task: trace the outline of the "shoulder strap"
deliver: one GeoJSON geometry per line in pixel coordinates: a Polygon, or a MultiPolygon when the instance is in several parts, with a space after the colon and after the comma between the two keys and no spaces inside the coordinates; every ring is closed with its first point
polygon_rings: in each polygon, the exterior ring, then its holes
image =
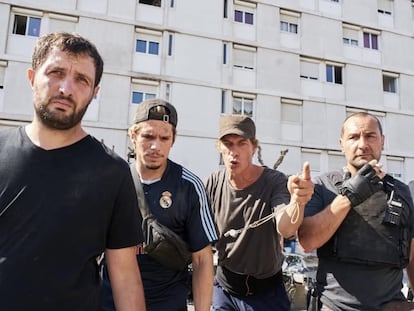
{"type": "Polygon", "coordinates": [[[138,205],[143,219],[147,218],[151,213],[147,204],[145,196],[143,190],[141,182],[134,164],[133,164],[131,165],[130,166],[131,172],[133,179],[136,191],[138,201],[138,205]]]}

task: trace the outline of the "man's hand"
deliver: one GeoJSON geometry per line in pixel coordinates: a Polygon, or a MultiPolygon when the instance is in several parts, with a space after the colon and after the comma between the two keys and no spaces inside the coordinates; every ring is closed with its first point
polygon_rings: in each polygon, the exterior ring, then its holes
{"type": "Polygon", "coordinates": [[[303,170],[301,175],[297,174],[289,177],[287,185],[288,190],[291,196],[289,205],[282,209],[283,212],[276,216],[277,224],[277,229],[281,236],[285,238],[290,238],[296,235],[297,231],[303,220],[304,210],[306,204],[311,198],[314,191],[314,185],[311,180],[310,171],[310,166],[308,162],[305,162],[303,166],[303,170]]]}
{"type": "Polygon", "coordinates": [[[339,193],[347,197],[351,203],[351,207],[355,207],[363,202],[376,192],[382,189],[382,184],[380,184],[380,178],[376,176],[377,172],[368,162],[353,176],[349,179],[343,182],[339,189],[339,193]]]}
{"type": "Polygon", "coordinates": [[[291,195],[291,201],[296,202],[303,207],[311,198],[314,190],[314,185],[311,179],[310,170],[310,166],[308,162],[305,162],[303,166],[303,170],[301,175],[293,175],[289,177],[288,184],[288,189],[291,195]]]}

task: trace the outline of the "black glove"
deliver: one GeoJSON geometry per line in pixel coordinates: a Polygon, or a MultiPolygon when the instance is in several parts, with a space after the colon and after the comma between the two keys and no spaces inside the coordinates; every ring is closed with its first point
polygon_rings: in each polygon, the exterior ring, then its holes
{"type": "Polygon", "coordinates": [[[376,172],[371,165],[367,163],[353,176],[349,179],[343,182],[339,189],[339,193],[347,197],[351,203],[351,207],[354,207],[362,203],[372,195],[383,188],[380,182],[380,178],[376,176],[376,172]]]}

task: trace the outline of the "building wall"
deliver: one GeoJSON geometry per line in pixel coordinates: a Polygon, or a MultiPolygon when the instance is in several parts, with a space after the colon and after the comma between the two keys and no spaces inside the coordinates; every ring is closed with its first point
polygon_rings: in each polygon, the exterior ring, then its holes
{"type": "Polygon", "coordinates": [[[176,106],[179,114],[178,136],[170,157],[204,178],[212,171],[219,168],[219,156],[215,145],[220,114],[232,112],[234,99],[241,99],[248,112],[253,101],[252,115],[257,125],[257,135],[261,143],[261,155],[265,165],[272,166],[282,150],[289,149],[280,169],[288,174],[299,172],[304,160],[310,160],[313,175],[343,165],[338,139],[342,121],[352,111],[367,110],[378,114],[383,122],[386,144],[382,161],[399,178],[405,181],[414,179],[414,151],[409,136],[414,120],[414,61],[412,54],[414,47],[414,22],[412,0],[394,0],[389,2],[391,8],[380,8],[377,0],[346,1],[318,0],[260,0],[256,1],[220,0],[201,1],[187,0],[161,0],[161,7],[143,4],[138,0],[103,0],[62,0],[57,2],[42,0],[0,0],[0,92],[0,127],[16,126],[29,122],[33,114],[30,88],[26,78],[26,70],[30,65],[32,49],[38,35],[60,30],[75,31],[92,40],[103,55],[105,66],[99,95],[91,104],[83,123],[87,130],[125,158],[130,146],[127,133],[136,105],[132,103],[132,92],[166,98],[176,106]],[[41,19],[40,31],[34,36],[12,33],[16,14],[41,19]],[[154,54],[136,52],[136,39],[158,43],[158,52],[154,54]],[[395,79],[395,92],[383,92],[383,74],[395,79]],[[341,71],[338,83],[327,82],[327,67],[341,71]],[[377,40],[378,49],[364,47],[364,33],[377,40]],[[357,46],[342,42],[348,33],[359,42],[357,46]],[[281,31],[281,23],[290,22],[290,31],[281,31]],[[235,11],[242,12],[242,22],[235,21],[235,11]]]}

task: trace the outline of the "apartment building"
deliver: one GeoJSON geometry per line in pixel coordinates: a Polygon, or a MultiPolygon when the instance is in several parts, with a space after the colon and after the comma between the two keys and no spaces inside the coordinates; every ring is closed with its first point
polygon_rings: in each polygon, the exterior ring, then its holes
{"type": "Polygon", "coordinates": [[[386,141],[382,162],[386,171],[405,182],[414,179],[414,147],[409,134],[414,130],[414,1],[406,0],[210,0],[206,1],[194,0],[0,0],[0,127],[18,126],[30,121],[33,114],[30,90],[25,71],[30,65],[32,49],[38,36],[53,31],[77,32],[92,40],[102,53],[105,65],[100,94],[92,101],[83,123],[89,132],[126,158],[130,148],[127,133],[135,108],[144,98],[161,97],[170,101],[176,106],[179,114],[178,136],[170,157],[189,168],[203,178],[220,166],[220,158],[216,148],[219,116],[223,113],[238,113],[250,115],[257,123],[257,135],[261,145],[261,158],[266,165],[273,166],[282,151],[288,151],[279,169],[288,174],[300,172],[303,161],[310,161],[313,175],[344,166],[345,162],[338,143],[342,120],[354,111],[370,111],[380,118],[383,124],[386,141]]]}

